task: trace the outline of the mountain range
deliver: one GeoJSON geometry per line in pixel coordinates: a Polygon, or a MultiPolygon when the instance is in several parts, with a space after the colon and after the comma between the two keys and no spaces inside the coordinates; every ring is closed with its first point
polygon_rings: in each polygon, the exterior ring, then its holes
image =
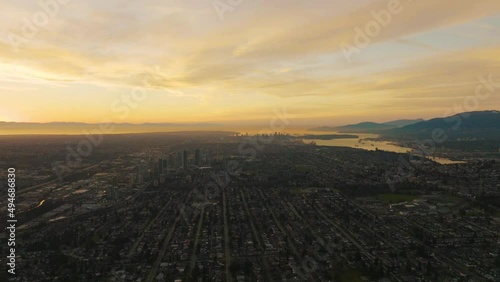
{"type": "Polygon", "coordinates": [[[409,125],[417,123],[423,121],[423,119],[402,119],[382,123],[370,122],[364,122],[342,126],[335,127],[325,126],[309,129],[312,131],[334,131],[346,133],[346,132],[365,133],[377,133],[382,130],[386,130],[403,127],[409,125]]]}
{"type": "Polygon", "coordinates": [[[82,134],[88,132],[93,132],[101,130],[110,133],[131,133],[154,132],[164,132],[188,130],[203,130],[212,129],[220,126],[215,124],[207,123],[142,123],[138,124],[132,123],[111,123],[107,124],[104,122],[100,124],[96,123],[66,122],[50,122],[46,123],[24,122],[8,122],[0,121],[0,135],[21,134],[82,134]]]}
{"type": "Polygon", "coordinates": [[[500,111],[493,110],[487,111],[466,112],[442,118],[435,118],[402,127],[380,132],[382,134],[386,136],[400,136],[414,138],[432,137],[433,134],[437,134],[438,131],[443,132],[451,139],[496,139],[500,138],[500,111]]]}
{"type": "Polygon", "coordinates": [[[440,118],[435,118],[427,120],[418,119],[414,120],[409,119],[392,121],[383,123],[367,122],[336,127],[330,127],[326,126],[309,129],[312,131],[331,131],[357,133],[373,133],[380,134],[386,137],[431,138],[432,134],[438,130],[446,133],[447,137],[451,139],[500,139],[500,111],[496,110],[483,111],[466,112],[440,118]]]}
{"type": "MultiPolygon", "coordinates": [[[[445,132],[448,138],[453,139],[488,139],[493,140],[500,139],[500,111],[496,110],[467,112],[452,115],[447,117],[428,119],[430,120],[416,119],[403,119],[380,123],[367,121],[359,123],[336,127],[324,126],[310,129],[310,131],[352,133],[370,133],[379,134],[385,137],[400,138],[429,138],[438,130],[445,132]]],[[[44,123],[22,122],[4,122],[0,121],[0,135],[5,134],[13,134],[25,132],[34,133],[51,132],[71,134],[80,134],[87,130],[91,131],[100,128],[98,124],[70,122],[56,122],[44,123]]],[[[115,133],[126,132],[157,132],[187,130],[207,130],[214,127],[224,127],[224,124],[198,123],[143,123],[139,124],[127,123],[113,123],[115,133]]]]}

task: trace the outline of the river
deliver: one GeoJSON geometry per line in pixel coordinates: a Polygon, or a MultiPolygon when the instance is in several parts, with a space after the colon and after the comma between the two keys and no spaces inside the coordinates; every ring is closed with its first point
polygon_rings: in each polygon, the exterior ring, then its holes
{"type": "MultiPolygon", "coordinates": [[[[408,147],[404,147],[397,144],[393,142],[386,141],[382,141],[366,140],[376,138],[379,136],[377,134],[357,133],[348,133],[359,136],[358,138],[340,139],[325,140],[319,139],[304,139],[304,142],[309,142],[314,141],[317,145],[322,146],[335,146],[356,148],[373,151],[377,149],[385,151],[395,152],[400,153],[407,153],[412,151],[412,149],[408,147]]],[[[443,164],[448,164],[465,163],[460,161],[454,161],[446,158],[434,157],[427,157],[430,159],[438,163],[443,164]]],[[[331,134],[330,132],[327,134],[331,134]]]]}

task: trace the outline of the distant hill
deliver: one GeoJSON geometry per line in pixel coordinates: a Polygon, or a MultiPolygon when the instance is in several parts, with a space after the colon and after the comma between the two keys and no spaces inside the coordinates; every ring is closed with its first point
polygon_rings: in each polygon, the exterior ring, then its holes
{"type": "MultiPolygon", "coordinates": [[[[82,127],[99,125],[99,123],[93,123],[71,122],[49,122],[45,123],[29,122],[12,122],[0,121],[0,126],[82,126],[82,127]]],[[[202,123],[110,123],[114,125],[129,126],[163,126],[167,127],[172,126],[214,126],[218,124],[202,123]]]]}
{"type": "Polygon", "coordinates": [[[67,122],[53,122],[45,123],[23,122],[6,122],[0,121],[0,135],[21,134],[84,134],[87,132],[98,132],[101,130],[106,133],[131,133],[154,132],[165,132],[189,130],[211,130],[216,127],[220,128],[220,126],[214,124],[204,123],[143,123],[141,124],[125,123],[97,124],[93,123],[67,122]]]}
{"type": "Polygon", "coordinates": [[[336,128],[337,127],[324,126],[320,126],[322,127],[317,127],[309,129],[307,130],[309,131],[326,132],[333,131],[337,131],[336,128]]]}
{"type": "Polygon", "coordinates": [[[416,124],[416,123],[424,121],[424,119],[400,119],[402,120],[397,120],[384,123],[383,124],[391,126],[394,128],[398,128],[403,127],[409,125],[416,124]]]}
{"type": "Polygon", "coordinates": [[[382,133],[387,136],[401,136],[419,138],[432,138],[432,134],[435,130],[440,129],[444,131],[449,138],[456,139],[460,138],[475,139],[481,139],[500,138],[500,111],[490,110],[492,111],[486,111],[466,112],[442,118],[436,118],[397,128],[382,133]]]}
{"type": "Polygon", "coordinates": [[[371,132],[390,129],[395,127],[381,123],[369,122],[363,122],[356,124],[348,125],[337,127],[338,132],[371,132]]]}
{"type": "Polygon", "coordinates": [[[323,134],[321,135],[306,135],[300,136],[300,138],[307,139],[319,139],[324,140],[343,139],[356,139],[360,137],[356,135],[342,134],[323,134]]]}
{"type": "Polygon", "coordinates": [[[311,129],[309,130],[314,131],[329,131],[348,132],[361,133],[365,132],[369,133],[373,133],[391,129],[397,128],[408,125],[417,123],[424,120],[422,119],[417,119],[413,120],[407,119],[403,119],[401,120],[390,121],[385,123],[365,122],[361,122],[361,123],[335,127],[324,126],[311,129]]]}

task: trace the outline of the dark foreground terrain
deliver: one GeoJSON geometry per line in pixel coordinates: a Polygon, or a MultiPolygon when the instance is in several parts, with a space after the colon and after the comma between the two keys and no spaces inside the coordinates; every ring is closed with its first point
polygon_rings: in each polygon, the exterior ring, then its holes
{"type": "MultiPolygon", "coordinates": [[[[87,154],[80,154],[77,147],[83,136],[12,137],[0,139],[0,149],[6,161],[2,179],[6,177],[7,166],[17,169],[16,228],[16,281],[500,281],[500,192],[500,163],[498,159],[476,159],[463,164],[443,165],[410,155],[335,147],[306,145],[286,135],[251,137],[220,133],[148,134],[107,136],[87,154]]],[[[2,228],[7,223],[7,202],[2,202],[2,228]]],[[[7,234],[3,234],[1,245],[7,254],[7,234]]],[[[0,280],[5,282],[8,276],[4,272],[0,280]]]]}

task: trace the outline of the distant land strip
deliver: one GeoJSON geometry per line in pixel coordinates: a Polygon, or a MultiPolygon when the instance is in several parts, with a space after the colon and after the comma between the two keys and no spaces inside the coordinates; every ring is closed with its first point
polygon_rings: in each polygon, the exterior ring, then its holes
{"type": "Polygon", "coordinates": [[[343,139],[356,139],[360,137],[356,135],[342,134],[327,134],[325,135],[306,135],[300,136],[300,138],[307,139],[319,139],[324,140],[343,139]]]}

